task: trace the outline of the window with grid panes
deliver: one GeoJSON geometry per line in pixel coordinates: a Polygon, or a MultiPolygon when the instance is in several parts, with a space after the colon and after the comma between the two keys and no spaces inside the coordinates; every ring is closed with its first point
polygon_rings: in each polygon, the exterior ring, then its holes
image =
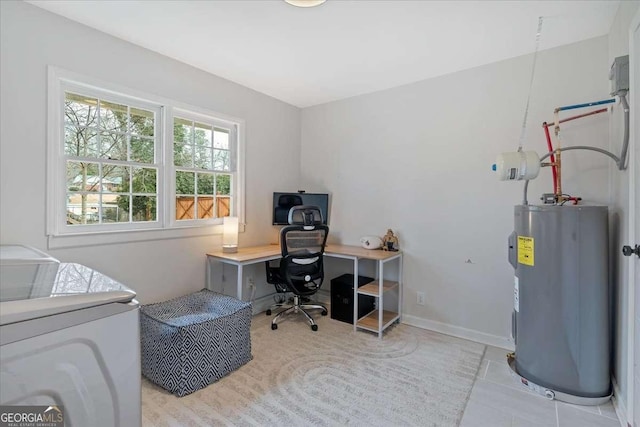
{"type": "Polygon", "coordinates": [[[145,240],[215,234],[218,230],[208,226],[222,223],[222,217],[232,215],[243,218],[243,164],[240,157],[240,137],[244,124],[241,119],[230,118],[195,107],[104,82],[49,66],[47,177],[47,233],[51,247],[73,247],[87,244],[145,240]]]}
{"type": "Polygon", "coordinates": [[[111,226],[115,224],[154,223],[158,221],[158,165],[156,161],[159,107],[138,105],[121,98],[116,100],[75,90],[64,92],[64,152],[66,176],[66,225],[70,227],[111,226]]]}
{"type": "Polygon", "coordinates": [[[173,155],[175,170],[175,200],[176,208],[175,217],[176,221],[200,221],[234,215],[234,178],[236,170],[235,165],[234,146],[236,138],[236,126],[203,117],[194,119],[183,113],[183,117],[173,116],[173,155]]]}

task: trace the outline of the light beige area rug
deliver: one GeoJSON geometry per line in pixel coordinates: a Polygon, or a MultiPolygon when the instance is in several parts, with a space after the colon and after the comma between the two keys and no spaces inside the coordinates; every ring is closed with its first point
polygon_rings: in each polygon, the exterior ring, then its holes
{"type": "Polygon", "coordinates": [[[204,389],[179,399],[143,378],[142,407],[144,426],[423,426],[458,426],[484,351],[483,345],[401,324],[393,326],[386,331],[382,340],[367,332],[353,332],[352,325],[316,315],[319,331],[313,332],[300,316],[289,317],[274,331],[270,330],[269,318],[262,314],[252,318],[252,346],[253,360],[228,376],[204,389]]]}

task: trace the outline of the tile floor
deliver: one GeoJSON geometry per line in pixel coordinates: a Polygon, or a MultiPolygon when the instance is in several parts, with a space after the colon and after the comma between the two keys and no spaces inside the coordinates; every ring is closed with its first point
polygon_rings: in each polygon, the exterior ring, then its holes
{"type": "Polygon", "coordinates": [[[616,427],[621,427],[611,402],[598,406],[578,406],[556,401],[551,401],[529,391],[519,384],[516,378],[512,377],[510,369],[506,362],[506,355],[509,351],[494,347],[487,347],[482,363],[463,416],[461,427],[616,427]]]}

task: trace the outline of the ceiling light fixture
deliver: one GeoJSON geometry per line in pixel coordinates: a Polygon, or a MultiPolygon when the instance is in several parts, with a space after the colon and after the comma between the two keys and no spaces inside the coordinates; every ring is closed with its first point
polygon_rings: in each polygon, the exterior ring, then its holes
{"type": "Polygon", "coordinates": [[[285,2],[289,4],[297,7],[301,7],[305,8],[318,6],[324,3],[327,0],[284,0],[285,2]]]}

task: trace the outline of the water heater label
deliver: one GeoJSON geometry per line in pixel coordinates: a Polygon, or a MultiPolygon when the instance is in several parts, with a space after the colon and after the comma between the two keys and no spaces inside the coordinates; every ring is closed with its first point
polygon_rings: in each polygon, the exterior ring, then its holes
{"type": "Polygon", "coordinates": [[[519,312],[519,280],[517,276],[515,276],[514,279],[514,308],[516,312],[519,312]]]}
{"type": "Polygon", "coordinates": [[[530,266],[534,266],[534,238],[530,237],[522,236],[518,236],[518,263],[530,266]]]}

